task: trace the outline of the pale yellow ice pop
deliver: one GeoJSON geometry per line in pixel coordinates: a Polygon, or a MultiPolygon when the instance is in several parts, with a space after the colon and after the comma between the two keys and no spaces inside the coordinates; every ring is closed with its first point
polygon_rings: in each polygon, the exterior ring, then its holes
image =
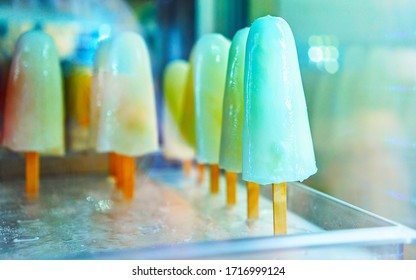
{"type": "Polygon", "coordinates": [[[165,157],[170,160],[178,160],[186,163],[190,161],[194,158],[194,150],[185,140],[180,131],[179,125],[180,126],[183,110],[185,92],[189,69],[189,64],[183,60],[174,60],[167,65],[164,72],[163,85],[164,94],[163,117],[163,153],[165,157]]]}
{"type": "Polygon", "coordinates": [[[37,194],[39,185],[39,154],[48,155],[64,155],[64,119],[62,77],[58,54],[54,41],[50,36],[41,31],[30,31],[21,35],[16,44],[9,76],[6,98],[2,144],[14,151],[26,153],[27,157],[27,186],[27,192],[31,194],[37,194]]]}
{"type": "Polygon", "coordinates": [[[98,152],[114,152],[121,157],[119,177],[126,198],[132,198],[134,189],[134,157],[144,155],[158,150],[158,139],[154,91],[149,55],[144,41],[139,34],[131,32],[124,32],[117,35],[102,45],[102,49],[97,52],[95,64],[91,119],[96,118],[97,131],[96,142],[96,148],[98,152]]]}
{"type": "Polygon", "coordinates": [[[205,34],[197,42],[194,51],[194,65],[193,72],[195,100],[196,124],[197,162],[205,164],[209,164],[211,168],[211,192],[216,194],[219,190],[219,161],[222,117],[222,108],[225,85],[226,72],[230,45],[230,41],[220,34],[205,34]]]}

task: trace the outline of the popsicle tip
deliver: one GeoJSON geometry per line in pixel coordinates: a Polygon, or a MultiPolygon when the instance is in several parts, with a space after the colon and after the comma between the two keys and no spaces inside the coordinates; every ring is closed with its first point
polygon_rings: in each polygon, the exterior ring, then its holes
{"type": "Polygon", "coordinates": [[[21,34],[20,38],[26,38],[30,37],[43,38],[49,40],[53,40],[51,36],[47,33],[40,29],[31,29],[33,30],[29,30],[21,34]]]}
{"type": "Polygon", "coordinates": [[[261,20],[267,20],[280,21],[285,22],[287,21],[283,18],[278,16],[274,16],[269,14],[268,15],[260,17],[259,17],[254,21],[261,20]]]}
{"type": "Polygon", "coordinates": [[[56,50],[53,52],[58,58],[58,54],[56,48],[55,43],[53,39],[50,35],[45,32],[41,30],[30,30],[21,34],[16,43],[15,52],[20,52],[22,51],[27,52],[33,49],[39,49],[39,48],[43,49],[47,48],[56,50]]]}
{"type": "Polygon", "coordinates": [[[177,69],[184,68],[189,69],[190,66],[188,61],[187,61],[183,59],[175,59],[168,62],[165,68],[164,73],[166,73],[169,71],[174,71],[177,69]]]}
{"type": "Polygon", "coordinates": [[[233,41],[238,40],[240,38],[245,38],[246,41],[248,34],[250,30],[250,27],[245,27],[243,28],[238,30],[235,34],[233,38],[233,41]]]}
{"type": "Polygon", "coordinates": [[[176,60],[171,60],[166,66],[164,70],[164,76],[165,78],[168,74],[170,75],[174,78],[178,71],[183,71],[187,73],[188,73],[190,66],[189,62],[185,61],[187,60],[179,59],[174,59],[176,60]]]}
{"type": "Polygon", "coordinates": [[[278,27],[283,31],[288,29],[291,30],[290,26],[287,21],[283,18],[269,15],[261,17],[260,17],[253,21],[252,27],[257,26],[264,26],[262,25],[270,26],[274,25],[278,27]]]}
{"type": "Polygon", "coordinates": [[[223,35],[219,33],[208,33],[203,35],[197,40],[196,46],[204,45],[209,45],[210,43],[214,43],[228,45],[231,43],[229,39],[223,35]]]}

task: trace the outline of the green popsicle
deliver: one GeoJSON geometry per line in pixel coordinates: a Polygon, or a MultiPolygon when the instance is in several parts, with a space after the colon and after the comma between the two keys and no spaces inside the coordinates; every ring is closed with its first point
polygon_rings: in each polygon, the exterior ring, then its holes
{"type": "Polygon", "coordinates": [[[229,54],[225,89],[223,105],[221,141],[220,152],[220,160],[219,162],[220,168],[225,169],[227,202],[229,206],[236,204],[237,200],[237,173],[240,173],[242,169],[242,134],[244,103],[244,74],[245,52],[246,44],[249,28],[243,28],[236,33],[232,41],[229,54]]]}
{"type": "Polygon", "coordinates": [[[223,105],[222,120],[221,144],[220,149],[220,159],[219,163],[221,168],[229,171],[238,173],[242,171],[242,135],[244,104],[244,69],[246,44],[249,28],[245,28],[238,31],[234,37],[231,45],[229,54],[227,72],[223,105]]]}

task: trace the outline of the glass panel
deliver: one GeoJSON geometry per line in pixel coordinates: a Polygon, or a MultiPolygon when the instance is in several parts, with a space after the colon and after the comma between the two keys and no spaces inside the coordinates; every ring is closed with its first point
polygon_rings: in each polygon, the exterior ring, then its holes
{"type": "Polygon", "coordinates": [[[399,1],[386,0],[346,1],[312,0],[271,0],[267,1],[250,1],[250,20],[268,14],[284,17],[292,28],[297,45],[305,93],[307,101],[319,172],[305,183],[341,199],[412,227],[416,227],[416,190],[415,179],[416,155],[415,150],[416,128],[416,119],[414,115],[416,111],[416,77],[413,70],[416,60],[415,38],[416,21],[415,17],[416,7],[411,0],[399,1]]]}

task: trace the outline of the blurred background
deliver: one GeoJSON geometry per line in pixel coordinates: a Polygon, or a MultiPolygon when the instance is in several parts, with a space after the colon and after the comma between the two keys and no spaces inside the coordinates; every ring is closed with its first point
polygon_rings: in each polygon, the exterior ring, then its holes
{"type": "MultiPolygon", "coordinates": [[[[416,6],[413,0],[265,0],[261,1],[251,0],[158,0],[126,1],[34,0],[4,1],[0,1],[0,87],[3,94],[8,66],[16,38],[23,32],[33,28],[41,28],[53,36],[58,46],[64,71],[67,106],[67,155],[87,152],[88,148],[85,143],[88,132],[88,117],[83,115],[82,106],[90,106],[84,91],[70,86],[73,75],[85,75],[86,83],[92,67],[94,52],[99,41],[121,30],[132,30],[143,34],[151,54],[155,81],[159,120],[161,120],[163,96],[160,83],[165,64],[174,59],[188,59],[191,48],[197,38],[206,33],[218,31],[231,39],[237,30],[251,24],[258,16],[271,15],[283,17],[290,25],[295,37],[319,171],[306,184],[352,204],[406,225],[416,228],[416,181],[416,19],[416,6]]],[[[2,150],[0,161],[6,162],[15,156],[2,150]]],[[[2,164],[3,174],[10,165],[2,164]]],[[[163,144],[163,131],[160,139],[163,144]]]]}

